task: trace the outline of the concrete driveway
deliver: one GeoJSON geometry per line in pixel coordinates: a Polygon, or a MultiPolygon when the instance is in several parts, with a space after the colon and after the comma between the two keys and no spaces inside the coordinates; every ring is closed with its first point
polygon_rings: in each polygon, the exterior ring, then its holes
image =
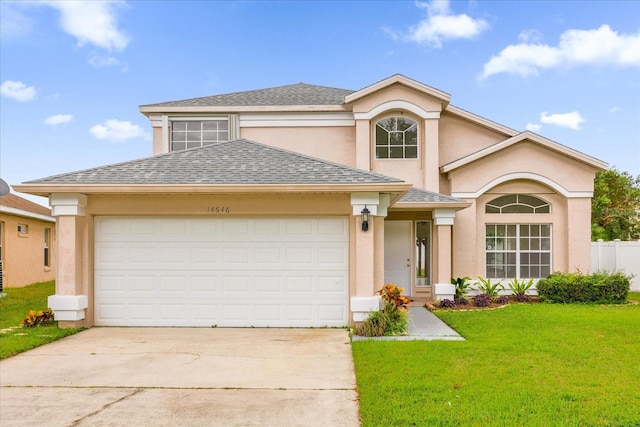
{"type": "Polygon", "coordinates": [[[2,427],[31,425],[64,426],[359,426],[355,375],[347,330],[326,329],[96,328],[88,330],[0,362],[0,423],[2,427]]]}

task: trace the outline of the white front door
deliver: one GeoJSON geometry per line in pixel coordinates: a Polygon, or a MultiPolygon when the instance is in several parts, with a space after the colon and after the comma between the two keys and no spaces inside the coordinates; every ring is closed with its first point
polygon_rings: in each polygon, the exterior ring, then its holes
{"type": "Polygon", "coordinates": [[[412,241],[412,221],[385,221],[384,243],[385,261],[385,283],[392,283],[404,289],[403,295],[412,296],[412,264],[411,257],[413,248],[412,241]]]}

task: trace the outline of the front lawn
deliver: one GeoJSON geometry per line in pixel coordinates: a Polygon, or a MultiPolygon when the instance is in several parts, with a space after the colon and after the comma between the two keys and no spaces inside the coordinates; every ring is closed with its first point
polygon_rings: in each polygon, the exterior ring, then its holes
{"type": "Polygon", "coordinates": [[[39,311],[47,308],[47,296],[55,294],[55,281],[34,284],[21,288],[6,288],[2,291],[7,295],[0,299],[0,360],[78,332],[82,329],[59,329],[56,321],[51,324],[29,328],[21,327],[20,323],[30,310],[39,311]]]}
{"type": "MultiPolygon", "coordinates": [[[[608,306],[538,304],[530,305],[513,305],[500,309],[480,311],[437,311],[437,315],[467,339],[463,342],[441,341],[358,341],[352,343],[363,426],[640,426],[640,305],[608,306]]],[[[631,293],[629,299],[640,300],[640,293],[631,293]]]]}

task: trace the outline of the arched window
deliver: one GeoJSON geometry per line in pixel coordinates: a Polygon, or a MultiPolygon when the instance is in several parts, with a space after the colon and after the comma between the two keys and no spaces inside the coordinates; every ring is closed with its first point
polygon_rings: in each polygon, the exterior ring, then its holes
{"type": "Polygon", "coordinates": [[[376,159],[413,159],[417,158],[418,152],[418,141],[417,122],[411,119],[401,116],[396,116],[383,119],[377,122],[375,126],[375,149],[376,159]]]}
{"type": "Polygon", "coordinates": [[[532,213],[536,214],[541,213],[550,213],[550,204],[542,199],[533,196],[521,194],[511,194],[496,198],[486,204],[485,213],[532,213]]]}

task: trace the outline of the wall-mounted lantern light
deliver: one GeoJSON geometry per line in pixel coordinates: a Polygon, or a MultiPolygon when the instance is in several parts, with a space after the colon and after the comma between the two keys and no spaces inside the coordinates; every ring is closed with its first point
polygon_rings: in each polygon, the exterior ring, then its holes
{"type": "Polygon", "coordinates": [[[370,212],[365,205],[364,209],[361,211],[362,225],[362,231],[368,231],[369,226],[368,221],[369,223],[369,218],[370,212]]]}

